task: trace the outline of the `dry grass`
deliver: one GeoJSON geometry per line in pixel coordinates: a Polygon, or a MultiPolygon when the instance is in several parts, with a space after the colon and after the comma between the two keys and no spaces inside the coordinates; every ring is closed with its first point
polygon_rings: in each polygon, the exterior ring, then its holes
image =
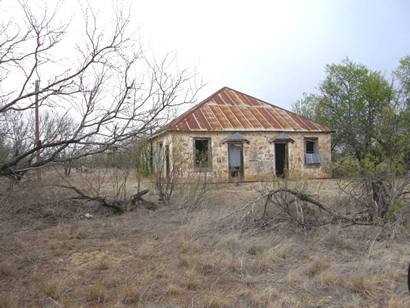
{"type": "Polygon", "coordinates": [[[93,268],[94,270],[101,271],[107,270],[112,267],[112,263],[107,259],[102,259],[98,261],[93,268]]]}
{"type": "Polygon", "coordinates": [[[87,302],[96,303],[105,303],[107,299],[107,289],[102,283],[98,282],[96,284],[89,287],[85,290],[85,298],[87,302]]]}
{"type": "MultiPolygon", "coordinates": [[[[392,236],[380,236],[374,240],[380,230],[369,227],[342,228],[338,226],[323,227],[310,231],[302,231],[287,223],[273,221],[262,229],[258,227],[240,228],[237,217],[222,221],[217,220],[230,213],[258,195],[256,185],[220,185],[207,194],[204,204],[189,212],[177,209],[177,204],[152,212],[142,209],[119,216],[108,216],[103,212],[92,212],[96,216],[90,220],[80,220],[78,215],[91,211],[89,207],[59,208],[64,205],[57,202],[48,203],[39,215],[33,212],[34,203],[18,204],[18,210],[11,208],[0,217],[1,232],[0,269],[0,307],[18,307],[45,306],[50,300],[66,307],[91,306],[148,306],[251,307],[410,307],[410,299],[405,282],[410,251],[408,227],[404,226],[392,236]],[[44,213],[55,213],[53,219],[44,213]]],[[[331,195],[335,185],[331,180],[320,184],[323,195],[331,195]]],[[[36,201],[39,207],[43,199],[33,197],[34,193],[28,185],[22,195],[36,201]]],[[[13,203],[19,201],[17,196],[13,196],[13,203]]]]}
{"type": "Polygon", "coordinates": [[[316,256],[310,259],[312,260],[302,266],[303,273],[310,277],[313,277],[317,275],[330,266],[329,262],[327,258],[323,256],[316,256]]]}
{"type": "Polygon", "coordinates": [[[0,262],[0,276],[2,277],[6,277],[11,278],[17,275],[18,273],[17,269],[15,265],[15,264],[10,261],[4,261],[0,262]]]}
{"type": "Polygon", "coordinates": [[[134,287],[126,287],[125,289],[124,287],[121,297],[121,303],[122,303],[126,305],[134,305],[138,303],[140,299],[140,293],[138,289],[134,287]]]}

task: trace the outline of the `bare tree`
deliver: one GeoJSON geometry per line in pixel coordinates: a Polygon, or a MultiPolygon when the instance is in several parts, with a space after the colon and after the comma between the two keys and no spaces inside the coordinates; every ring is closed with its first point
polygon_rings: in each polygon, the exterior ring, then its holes
{"type": "MultiPolygon", "coordinates": [[[[42,9],[34,8],[26,2],[20,1],[19,6],[23,19],[15,18],[0,24],[0,130],[7,132],[2,134],[2,147],[9,149],[6,156],[0,162],[0,176],[14,176],[51,163],[61,163],[66,161],[68,151],[72,160],[103,152],[114,146],[125,145],[140,135],[146,134],[159,119],[166,119],[170,110],[186,103],[192,102],[199,88],[195,83],[194,74],[186,70],[175,69],[175,60],[168,55],[161,61],[152,60],[142,52],[140,44],[133,39],[130,30],[130,18],[119,9],[114,9],[113,21],[110,27],[101,27],[97,16],[90,7],[83,8],[83,34],[74,33],[78,43],[74,44],[70,41],[72,34],[69,22],[62,24],[60,14],[63,3],[59,3],[51,10],[46,6],[42,9]],[[42,117],[51,117],[43,124],[40,144],[35,144],[31,136],[33,112],[36,96],[41,110],[42,117]],[[68,46],[76,46],[67,58],[60,55],[68,46]],[[41,78],[41,83],[37,92],[33,86],[34,81],[41,78]],[[39,151],[42,158],[37,161],[35,157],[39,151]]],[[[1,12],[6,12],[5,5],[0,1],[1,12]]]]}

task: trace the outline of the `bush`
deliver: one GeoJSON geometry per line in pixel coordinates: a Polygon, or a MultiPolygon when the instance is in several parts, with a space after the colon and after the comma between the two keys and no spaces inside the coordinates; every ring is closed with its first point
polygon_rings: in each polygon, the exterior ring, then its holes
{"type": "Polygon", "coordinates": [[[351,155],[346,155],[348,156],[344,156],[338,160],[333,164],[333,176],[338,178],[345,177],[354,177],[359,175],[360,165],[358,160],[351,155]]]}

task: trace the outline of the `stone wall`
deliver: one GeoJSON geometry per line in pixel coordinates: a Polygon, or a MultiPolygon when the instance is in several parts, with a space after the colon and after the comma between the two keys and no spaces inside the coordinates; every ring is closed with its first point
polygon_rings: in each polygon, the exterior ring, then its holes
{"type": "MultiPolygon", "coordinates": [[[[154,145],[157,153],[159,143],[163,143],[163,145],[170,145],[170,156],[171,166],[175,165],[184,176],[192,176],[206,170],[196,170],[194,166],[194,150],[193,148],[194,138],[211,138],[211,147],[212,167],[205,172],[216,181],[228,181],[228,145],[221,143],[224,138],[233,134],[235,132],[191,132],[187,133],[177,132],[168,132],[155,138],[154,145]]],[[[331,141],[330,134],[326,133],[299,133],[289,132],[288,135],[295,141],[292,143],[288,143],[288,156],[289,178],[326,178],[331,176],[330,164],[331,162],[331,141]],[[305,142],[305,138],[317,138],[318,142],[318,150],[321,161],[320,165],[314,165],[308,166],[304,164],[305,142]]],[[[240,132],[250,143],[243,143],[244,181],[252,181],[272,179],[275,173],[275,145],[271,142],[275,137],[279,135],[279,132],[240,132]]]]}

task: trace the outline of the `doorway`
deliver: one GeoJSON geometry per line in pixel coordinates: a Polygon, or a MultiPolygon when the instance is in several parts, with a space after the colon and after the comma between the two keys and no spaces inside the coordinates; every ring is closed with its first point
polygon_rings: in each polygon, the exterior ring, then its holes
{"type": "Polygon", "coordinates": [[[234,143],[228,143],[228,163],[229,179],[232,180],[243,180],[244,176],[243,159],[243,146],[242,144],[234,143]]]}
{"type": "Polygon", "coordinates": [[[275,164],[276,176],[279,177],[285,177],[288,169],[288,148],[287,143],[275,143],[275,164]]]}
{"type": "Polygon", "coordinates": [[[170,153],[169,145],[166,145],[165,148],[165,161],[166,177],[167,181],[169,181],[170,175],[170,160],[169,153],[170,155],[169,151],[170,153]]]}

